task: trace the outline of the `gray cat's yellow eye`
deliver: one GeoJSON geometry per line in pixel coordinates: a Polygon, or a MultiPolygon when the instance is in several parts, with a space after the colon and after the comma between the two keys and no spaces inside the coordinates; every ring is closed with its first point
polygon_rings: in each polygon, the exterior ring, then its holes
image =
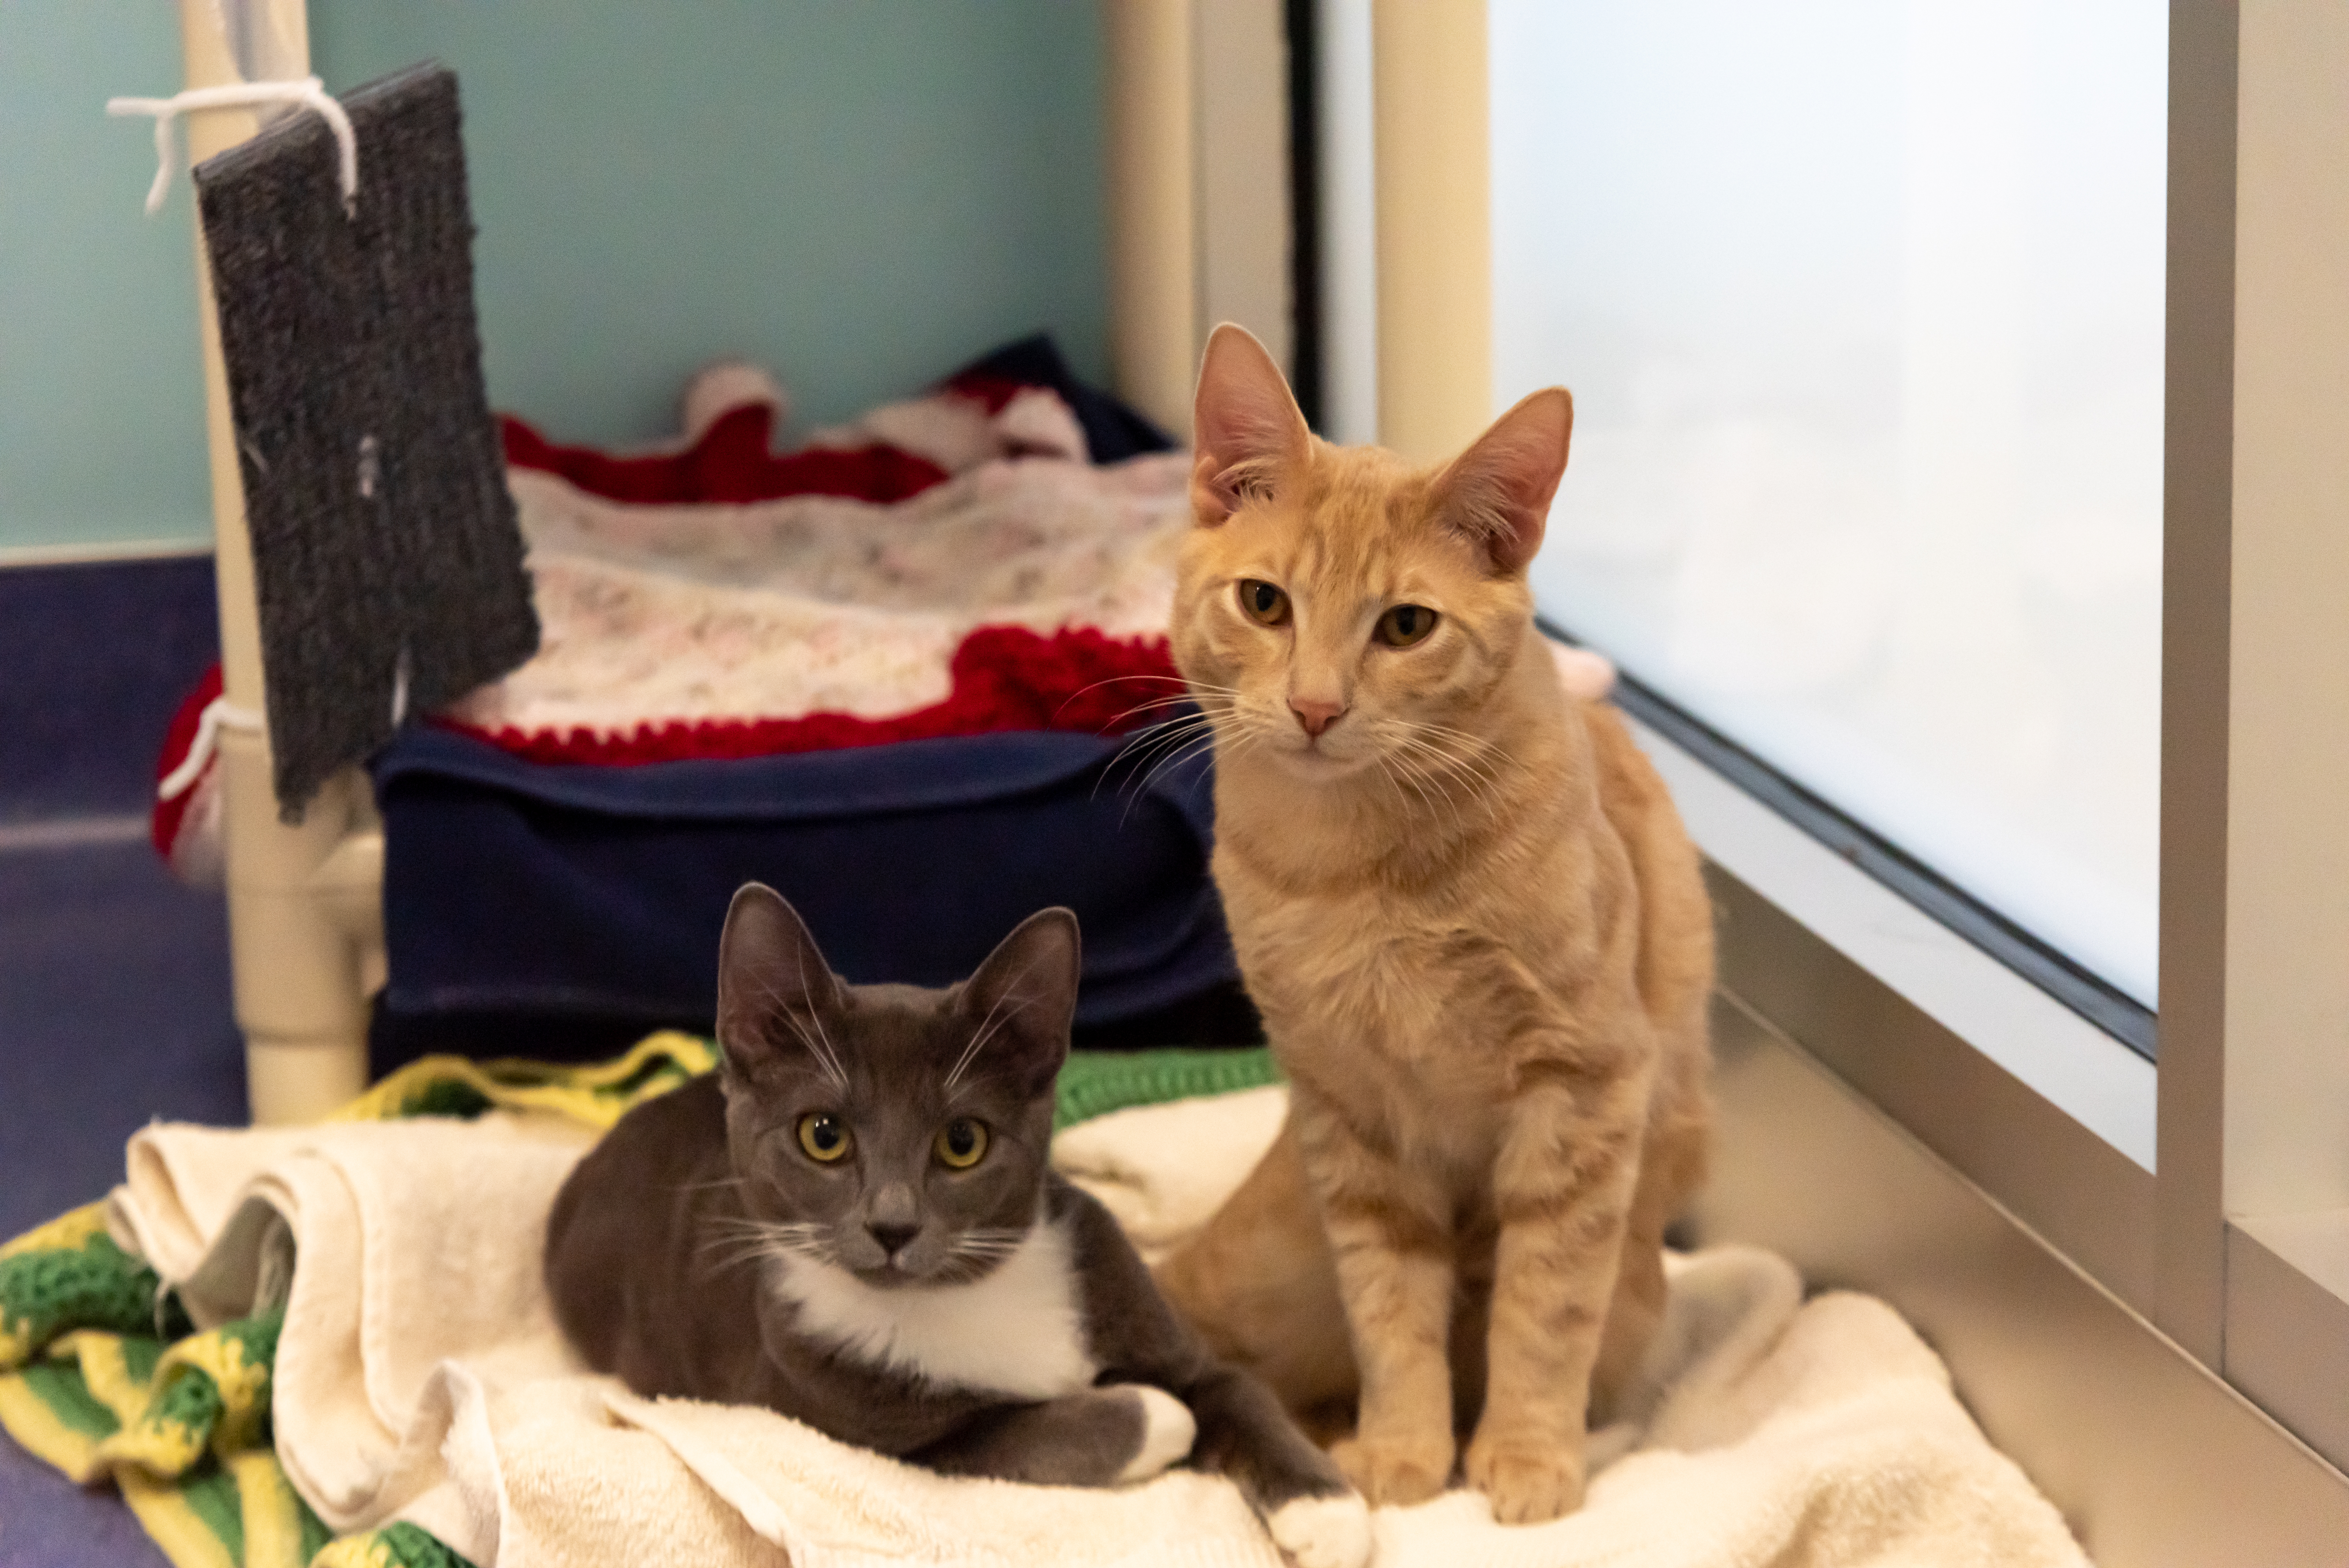
{"type": "Polygon", "coordinates": [[[844,1158],[853,1149],[853,1139],[843,1121],[829,1112],[813,1112],[802,1116],[797,1126],[797,1136],[801,1146],[810,1158],[823,1163],[833,1163],[844,1158]]]}
{"type": "Polygon", "coordinates": [[[984,1123],[969,1118],[957,1118],[941,1130],[933,1143],[938,1159],[951,1169],[964,1170],[975,1166],[984,1155],[988,1144],[988,1133],[984,1123]]]}
{"type": "Polygon", "coordinates": [[[1379,618],[1375,634],[1381,642],[1394,647],[1407,647],[1424,640],[1433,630],[1438,618],[1435,612],[1426,607],[1413,604],[1402,604],[1391,607],[1379,618]]]}
{"type": "Polygon", "coordinates": [[[1238,597],[1243,611],[1252,620],[1265,626],[1278,626],[1287,622],[1290,614],[1290,602],[1285,592],[1274,584],[1258,580],[1242,580],[1238,585],[1238,597]]]}

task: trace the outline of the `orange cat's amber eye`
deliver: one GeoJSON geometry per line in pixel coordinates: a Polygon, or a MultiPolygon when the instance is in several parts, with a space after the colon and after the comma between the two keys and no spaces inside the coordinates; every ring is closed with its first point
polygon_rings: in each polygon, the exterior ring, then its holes
{"type": "Polygon", "coordinates": [[[1414,604],[1402,604],[1391,607],[1381,616],[1376,628],[1376,635],[1381,642],[1394,647],[1408,647],[1424,640],[1433,632],[1438,618],[1436,613],[1427,607],[1414,604]]]}
{"type": "Polygon", "coordinates": [[[1290,616],[1290,602],[1286,593],[1276,585],[1258,580],[1242,580],[1238,585],[1238,596],[1243,610],[1251,620],[1267,626],[1276,626],[1285,624],[1290,616]]]}
{"type": "Polygon", "coordinates": [[[811,1159],[822,1163],[834,1163],[846,1157],[853,1146],[853,1139],[843,1121],[829,1112],[812,1112],[801,1117],[797,1126],[797,1136],[802,1148],[811,1159]]]}

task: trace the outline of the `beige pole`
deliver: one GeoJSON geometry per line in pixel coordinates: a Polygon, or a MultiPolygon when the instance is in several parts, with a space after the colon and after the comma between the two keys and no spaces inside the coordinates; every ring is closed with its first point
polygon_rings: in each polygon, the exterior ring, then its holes
{"type": "Polygon", "coordinates": [[[1478,434],[1492,416],[1491,228],[1485,5],[1483,0],[1373,0],[1373,41],[1379,427],[1381,442],[1413,459],[1427,461],[1451,456],[1478,434]]]}
{"type": "MultiPolygon", "coordinates": [[[[329,783],[296,826],[278,821],[266,734],[224,727],[220,737],[228,906],[237,1019],[246,1037],[250,1102],[257,1123],[312,1120],[359,1092],[366,1081],[367,991],[381,979],[381,838],[364,777],[350,769],[329,783]]],[[[197,274],[213,505],[225,697],[242,709],[266,712],[254,576],[208,263],[199,232],[197,274]]],[[[306,24],[302,0],[248,0],[253,25],[244,30],[259,77],[297,77],[308,73],[306,24]]],[[[181,8],[188,88],[222,86],[244,80],[217,0],[183,0],[181,8]]],[[[198,161],[253,136],[260,124],[255,110],[233,108],[198,111],[187,116],[191,158],[198,161]]]]}
{"type": "Polygon", "coordinates": [[[1195,115],[1195,18],[1192,0],[1109,0],[1106,15],[1112,364],[1117,393],[1160,424],[1187,439],[1199,344],[1195,115]]]}

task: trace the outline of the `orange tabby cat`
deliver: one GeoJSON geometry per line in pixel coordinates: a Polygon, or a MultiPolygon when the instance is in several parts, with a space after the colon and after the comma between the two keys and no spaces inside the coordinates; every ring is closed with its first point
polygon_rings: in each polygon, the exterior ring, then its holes
{"type": "Polygon", "coordinates": [[[1568,455],[1572,401],[1561,388],[1530,395],[1449,465],[1420,470],[1383,449],[1335,448],[1310,436],[1276,366],[1254,338],[1228,325],[1211,337],[1196,396],[1195,526],[1185,545],[1173,625],[1174,655],[1215,733],[1216,877],[1245,977],[1292,1088],[1288,1121],[1272,1151],[1198,1239],[1166,1263],[1161,1284],[1221,1354],[1260,1372],[1300,1414],[1360,1394],[1356,1429],[1336,1457],[1371,1501],[1411,1502],[1437,1493],[1454,1475],[1456,1433],[1472,1429],[1464,1471],[1505,1522],[1549,1519],[1580,1505],[1585,1423],[1632,1375],[1662,1309],[1661,1234],[1704,1168],[1713,927],[1695,854],[1661,781],[1610,707],[1569,697],[1533,620],[1526,573],[1568,455]]]}

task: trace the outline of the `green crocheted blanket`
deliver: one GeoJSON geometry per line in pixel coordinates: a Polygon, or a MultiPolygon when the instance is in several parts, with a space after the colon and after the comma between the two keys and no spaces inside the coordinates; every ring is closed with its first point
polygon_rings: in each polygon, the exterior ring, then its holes
{"type": "MultiPolygon", "coordinates": [[[[336,1539],[292,1489],[275,1458],[271,1429],[271,1376],[282,1315],[266,1313],[198,1333],[153,1270],[110,1238],[102,1202],[79,1208],[0,1247],[0,1427],[28,1451],[79,1484],[109,1480],[177,1568],[471,1568],[430,1533],[405,1522],[336,1539]]],[[[715,1067],[709,1040],[664,1032],[609,1062],[583,1067],[430,1057],[399,1069],[337,1114],[336,1119],[388,1119],[428,1115],[471,1118],[497,1107],[550,1109],[605,1129],[629,1108],[715,1067]]],[[[1268,1050],[1182,1050],[1072,1054],[1058,1082],[1056,1130],[1130,1107],[1244,1089],[1278,1081],[1268,1050]]]]}

